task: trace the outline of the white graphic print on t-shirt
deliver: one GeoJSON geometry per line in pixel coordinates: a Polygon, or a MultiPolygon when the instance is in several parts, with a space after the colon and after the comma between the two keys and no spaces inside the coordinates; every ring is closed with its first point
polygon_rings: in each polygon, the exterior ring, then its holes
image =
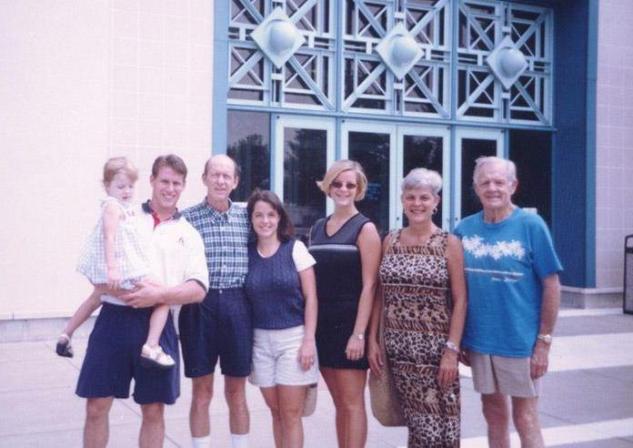
{"type": "MultiPolygon", "coordinates": [[[[478,235],[474,235],[471,237],[464,237],[462,241],[464,250],[468,254],[472,256],[476,259],[481,259],[485,257],[489,257],[496,261],[506,258],[517,260],[523,260],[525,256],[526,252],[521,242],[516,240],[506,241],[498,241],[493,244],[486,243],[483,238],[478,235]]],[[[493,281],[497,281],[514,282],[519,280],[523,277],[523,273],[515,271],[497,270],[468,267],[464,270],[468,272],[491,275],[493,281]]]]}

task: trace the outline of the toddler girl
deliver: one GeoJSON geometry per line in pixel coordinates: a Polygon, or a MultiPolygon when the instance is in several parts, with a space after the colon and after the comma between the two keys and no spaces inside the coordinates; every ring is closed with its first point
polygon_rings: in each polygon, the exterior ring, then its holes
{"type": "MultiPolygon", "coordinates": [[[[103,202],[101,217],[88,239],[80,258],[77,270],[84,275],[94,286],[93,292],[80,306],[68,322],[57,343],[56,351],[59,356],[72,357],[73,351],[70,342],[73,333],[101,304],[102,297],[108,289],[132,289],[136,283],[149,274],[149,260],[137,226],[137,219],[131,203],[138,172],[131,162],[124,157],[110,158],[105,164],[103,171],[103,184],[108,196],[103,202]]],[[[164,352],[158,343],[170,310],[168,305],[159,305],[153,310],[150,320],[148,337],[141,350],[141,365],[169,369],[175,365],[173,358],[164,352]]]]}

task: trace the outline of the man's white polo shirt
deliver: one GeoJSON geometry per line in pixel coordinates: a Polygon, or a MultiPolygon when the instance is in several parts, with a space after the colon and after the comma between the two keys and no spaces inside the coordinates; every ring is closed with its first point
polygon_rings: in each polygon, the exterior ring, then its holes
{"type": "MultiPolygon", "coordinates": [[[[167,286],[175,286],[189,280],[197,281],[207,291],[209,286],[209,278],[203,241],[198,232],[177,212],[171,219],[161,222],[154,228],[155,221],[148,204],[145,203],[139,213],[138,220],[139,232],[144,241],[150,263],[150,277],[167,286]]],[[[101,299],[106,302],[118,305],[126,305],[120,299],[104,294],[101,299]]]]}

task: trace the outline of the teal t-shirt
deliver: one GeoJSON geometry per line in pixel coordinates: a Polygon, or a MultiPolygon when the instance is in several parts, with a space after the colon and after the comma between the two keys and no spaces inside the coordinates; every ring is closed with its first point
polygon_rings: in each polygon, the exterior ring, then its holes
{"type": "Polygon", "coordinates": [[[484,223],[482,211],[462,220],[455,229],[456,235],[462,240],[468,292],[468,308],[462,344],[464,348],[480,353],[511,357],[526,357],[531,356],[539,329],[542,295],[542,279],[563,269],[554,249],[548,228],[540,216],[516,208],[509,217],[498,223],[484,223]]]}

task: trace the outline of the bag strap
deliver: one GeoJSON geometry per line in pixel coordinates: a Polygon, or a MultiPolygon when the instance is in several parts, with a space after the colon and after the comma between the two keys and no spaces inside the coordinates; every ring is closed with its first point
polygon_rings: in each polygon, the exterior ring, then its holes
{"type": "MultiPolygon", "coordinates": [[[[382,309],[380,315],[378,334],[381,353],[386,359],[385,353],[384,334],[384,330],[385,310],[386,312],[385,304],[384,289],[382,292],[382,309]]],[[[384,253],[391,253],[394,245],[399,239],[400,229],[390,231],[385,237],[387,247],[384,253]]]]}
{"type": "MultiPolygon", "coordinates": [[[[385,305],[384,292],[382,295],[382,308],[380,314],[379,324],[378,331],[378,337],[381,355],[386,358],[385,351],[384,330],[384,325],[386,310],[385,305]]],[[[382,360],[386,363],[386,359],[382,360]]]]}

